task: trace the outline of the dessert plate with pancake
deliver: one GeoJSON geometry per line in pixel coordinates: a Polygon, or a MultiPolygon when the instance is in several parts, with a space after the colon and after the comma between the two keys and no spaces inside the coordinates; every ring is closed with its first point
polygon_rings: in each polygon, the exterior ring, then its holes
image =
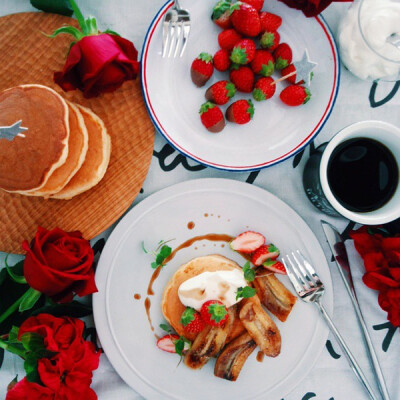
{"type": "Polygon", "coordinates": [[[117,226],[105,246],[96,271],[96,281],[99,291],[93,298],[94,316],[101,345],[119,375],[134,389],[147,399],[169,398],[174,399],[221,399],[280,399],[293,389],[311,370],[326,342],[328,330],[316,311],[296,299],[289,281],[280,266],[278,248],[283,254],[299,248],[318,269],[318,273],[326,285],[325,305],[331,312],[334,306],[330,273],[324,254],[315,236],[298,214],[269,192],[249,184],[226,179],[202,179],[180,183],[152,195],[132,209],[117,226]]]}
{"type": "MultiPolygon", "coordinates": [[[[212,56],[220,49],[217,38],[222,29],[211,20],[211,15],[217,0],[206,0],[198,1],[182,0],[181,6],[191,13],[191,30],[185,53],[182,58],[162,58],[163,18],[173,5],[171,0],[162,7],[149,28],[142,51],[142,88],[146,104],[150,115],[159,132],[178,150],[185,155],[205,165],[224,170],[242,171],[247,170],[256,170],[276,164],[294,155],[316,137],[329,117],[334,105],[339,87],[340,69],[337,47],[328,26],[322,17],[307,18],[299,11],[288,7],[278,0],[265,1],[263,10],[281,16],[283,21],[279,28],[280,42],[289,44],[293,52],[293,61],[300,61],[306,49],[312,62],[317,63],[310,88],[312,96],[310,101],[298,107],[290,107],[282,102],[278,96],[288,86],[288,82],[278,82],[274,97],[266,101],[255,101],[250,90],[246,93],[237,91],[232,100],[221,107],[221,117],[227,110],[229,105],[238,100],[253,100],[255,110],[253,119],[244,126],[228,122],[222,132],[216,133],[208,132],[202,124],[199,113],[201,105],[206,102],[205,95],[206,89],[219,81],[229,79],[233,80],[228,71],[223,72],[215,71],[204,87],[199,88],[192,82],[190,70],[193,62],[202,53],[208,53],[212,56]]],[[[281,73],[276,71],[272,78],[277,79],[281,77],[281,73]]],[[[250,79],[243,77],[243,81],[250,79]]]]}

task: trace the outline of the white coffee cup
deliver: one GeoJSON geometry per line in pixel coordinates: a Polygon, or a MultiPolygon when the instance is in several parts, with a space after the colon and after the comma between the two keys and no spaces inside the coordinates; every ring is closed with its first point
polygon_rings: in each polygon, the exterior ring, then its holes
{"type": "Polygon", "coordinates": [[[333,151],[342,143],[348,140],[356,138],[368,138],[376,140],[386,146],[392,153],[396,160],[398,167],[400,166],[400,129],[397,127],[388,123],[380,121],[362,121],[351,125],[340,131],[328,144],[323,153],[321,160],[319,174],[323,193],[330,204],[338,213],[352,221],[367,225],[378,225],[390,222],[400,218],[400,184],[398,184],[395,192],[389,201],[379,208],[373,211],[367,212],[357,212],[351,211],[346,208],[337,200],[332,192],[328,183],[328,164],[333,151]]]}

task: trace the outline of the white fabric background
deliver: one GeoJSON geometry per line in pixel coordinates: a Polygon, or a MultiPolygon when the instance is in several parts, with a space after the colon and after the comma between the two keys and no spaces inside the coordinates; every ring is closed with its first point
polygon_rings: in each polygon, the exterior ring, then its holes
{"type": "MultiPolygon", "coordinates": [[[[358,80],[342,67],[341,83],[337,102],[330,118],[315,141],[316,146],[328,140],[343,127],[360,120],[373,119],[382,120],[400,126],[400,91],[388,102],[380,107],[372,108],[368,99],[372,83],[358,80]]],[[[334,360],[325,348],[320,358],[307,378],[303,381],[289,394],[284,397],[285,400],[315,399],[320,400],[361,400],[367,397],[350,368],[344,356],[334,360]]],[[[253,183],[273,193],[287,203],[305,219],[317,236],[326,253],[330,258],[330,253],[319,222],[322,217],[328,220],[342,230],[346,227],[348,220],[325,217],[309,203],[304,194],[301,178],[304,164],[310,152],[307,148],[298,168],[293,168],[293,158],[267,170],[261,171],[253,183]]],[[[109,28],[132,40],[140,51],[148,25],[165,0],[79,0],[84,15],[96,15],[100,28],[109,28]]],[[[400,400],[399,370],[400,366],[400,335],[397,329],[387,352],[382,351],[382,346],[387,330],[373,330],[371,326],[386,323],[386,314],[377,305],[377,293],[366,288],[361,281],[363,268],[361,260],[350,243],[352,266],[357,284],[357,290],[386,379],[393,400],[400,400]]],[[[349,299],[333,263],[331,263],[335,294],[335,308],[333,318],[343,336],[347,341],[368,376],[372,380],[370,369],[362,344],[361,337],[349,299]]],[[[249,173],[231,173],[213,170],[208,168],[197,172],[188,171],[180,164],[175,168],[167,172],[162,169],[157,158],[153,157],[149,173],[143,185],[143,192],[134,203],[165,187],[185,180],[206,177],[221,177],[246,181],[249,177],[249,173]]],[[[120,379],[108,361],[106,356],[102,355],[99,369],[94,372],[93,388],[97,393],[100,400],[135,400],[141,398],[120,379]]],[[[24,374],[21,361],[15,357],[7,355],[0,371],[0,398],[4,398],[7,384],[18,374],[21,378],[24,374]]],[[[0,0],[0,16],[23,11],[34,11],[28,0],[0,0]]],[[[346,11],[348,3],[331,5],[323,14],[335,34],[340,16],[346,11]]],[[[379,83],[376,92],[376,99],[384,99],[394,87],[394,83],[379,83]]],[[[155,152],[159,152],[166,144],[164,139],[156,132],[155,152]]],[[[164,160],[169,165],[179,154],[175,152],[164,160]]],[[[331,334],[329,338],[338,354],[342,353],[331,334]]],[[[189,5],[191,1],[201,0],[182,0],[183,4],[189,5]]],[[[0,55],[2,62],[7,62],[5,54],[0,55]]],[[[100,236],[107,237],[112,228],[100,236]]],[[[1,266],[5,255],[0,253],[1,266]]],[[[197,165],[192,161],[187,161],[190,166],[197,165]]]]}

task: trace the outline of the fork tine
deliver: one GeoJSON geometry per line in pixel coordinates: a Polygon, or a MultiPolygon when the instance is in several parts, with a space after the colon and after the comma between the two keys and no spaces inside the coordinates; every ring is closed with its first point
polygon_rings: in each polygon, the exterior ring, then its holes
{"type": "Polygon", "coordinates": [[[300,262],[296,256],[295,252],[292,252],[292,255],[294,260],[297,264],[299,271],[304,279],[308,282],[309,286],[312,288],[316,287],[316,284],[311,274],[308,273],[304,266],[304,262],[305,258],[303,256],[303,263],[300,262]]]}
{"type": "Polygon", "coordinates": [[[182,57],[184,53],[186,48],[187,42],[190,32],[190,21],[185,21],[183,25],[183,35],[182,48],[180,53],[180,57],[182,57]]]}
{"type": "Polygon", "coordinates": [[[170,24],[169,35],[170,42],[168,54],[168,58],[170,58],[172,54],[175,47],[175,32],[176,24],[175,22],[171,22],[170,24]]]}
{"type": "Polygon", "coordinates": [[[304,267],[307,271],[312,277],[316,283],[317,285],[321,285],[322,283],[319,277],[314,269],[308,261],[304,256],[300,250],[297,250],[297,252],[303,261],[304,267]]]}
{"type": "Polygon", "coordinates": [[[164,22],[163,25],[163,42],[162,57],[165,58],[167,53],[167,49],[169,41],[169,27],[170,23],[168,22],[164,22]]]}
{"type": "Polygon", "coordinates": [[[178,52],[182,42],[182,34],[183,30],[182,28],[183,24],[182,22],[178,22],[176,25],[176,46],[174,54],[174,58],[176,58],[178,54],[178,52]]]}
{"type": "MultiPolygon", "coordinates": [[[[285,257],[282,257],[282,260],[286,269],[287,274],[297,293],[299,293],[303,291],[304,289],[301,285],[301,284],[296,277],[296,276],[293,271],[291,266],[288,264],[290,263],[285,260],[285,257]]],[[[287,255],[286,257],[289,259],[287,255]]]]}
{"type": "Polygon", "coordinates": [[[293,262],[291,258],[287,253],[286,257],[289,262],[293,272],[295,275],[298,281],[300,282],[303,287],[303,291],[305,290],[309,290],[310,288],[305,279],[302,275],[297,264],[297,267],[294,262],[293,262]]]}

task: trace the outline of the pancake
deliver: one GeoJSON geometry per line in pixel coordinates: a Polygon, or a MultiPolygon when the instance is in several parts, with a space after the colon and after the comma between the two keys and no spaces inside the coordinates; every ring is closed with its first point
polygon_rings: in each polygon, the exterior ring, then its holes
{"type": "Polygon", "coordinates": [[[68,143],[68,155],[65,163],[55,170],[48,180],[46,184],[39,190],[31,192],[26,192],[20,193],[31,196],[40,196],[47,197],[62,190],[79,170],[84,163],[88,148],[88,134],[84,120],[82,115],[78,108],[72,103],[67,101],[67,103],[69,110],[69,117],[70,133],[68,143]]]}
{"type": "Polygon", "coordinates": [[[10,192],[37,190],[41,189],[55,170],[64,164],[68,154],[69,124],[69,111],[66,103],[63,98],[50,88],[39,85],[22,85],[0,92],[0,126],[9,126],[22,119],[22,126],[30,129],[25,134],[25,138],[17,137],[11,141],[0,139],[0,188],[10,192]]]}
{"type": "Polygon", "coordinates": [[[242,269],[237,263],[227,258],[220,255],[210,255],[208,256],[200,257],[196,258],[181,266],[175,273],[164,290],[162,300],[162,311],[165,318],[168,322],[178,334],[183,336],[193,341],[197,334],[189,333],[185,332],[183,325],[180,322],[181,315],[185,309],[185,307],[180,301],[178,294],[179,286],[185,281],[206,271],[213,272],[219,270],[227,270],[242,269]]]}
{"type": "Polygon", "coordinates": [[[76,105],[79,109],[83,117],[88,133],[88,143],[89,145],[85,160],[82,166],[63,189],[59,192],[49,197],[59,199],[69,199],[90,189],[99,183],[105,174],[109,163],[111,150],[111,140],[103,121],[95,114],[90,110],[80,105],[76,105]]]}

